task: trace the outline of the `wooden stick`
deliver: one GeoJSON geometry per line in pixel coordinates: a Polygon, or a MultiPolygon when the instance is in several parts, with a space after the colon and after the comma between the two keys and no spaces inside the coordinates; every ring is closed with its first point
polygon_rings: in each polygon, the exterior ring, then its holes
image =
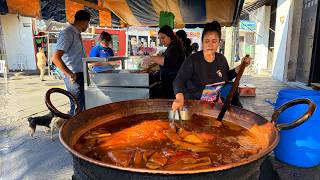
{"type": "Polygon", "coordinates": [[[217,119],[218,121],[222,121],[223,117],[224,117],[225,113],[228,109],[229,108],[233,97],[239,85],[240,80],[244,72],[246,65],[244,61],[240,64],[240,69],[238,73],[237,74],[236,78],[228,95],[224,104],[223,105],[223,106],[219,114],[217,119]]]}

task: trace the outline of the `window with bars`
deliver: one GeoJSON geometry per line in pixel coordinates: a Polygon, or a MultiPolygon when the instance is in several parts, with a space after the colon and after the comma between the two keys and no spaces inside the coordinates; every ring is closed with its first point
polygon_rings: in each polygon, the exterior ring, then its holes
{"type": "Polygon", "coordinates": [[[112,48],[114,51],[118,51],[119,49],[119,40],[118,35],[114,34],[112,36],[111,34],[112,40],[112,48]]]}
{"type": "Polygon", "coordinates": [[[303,4],[303,8],[308,8],[314,6],[318,4],[318,0],[304,0],[303,4]]]}

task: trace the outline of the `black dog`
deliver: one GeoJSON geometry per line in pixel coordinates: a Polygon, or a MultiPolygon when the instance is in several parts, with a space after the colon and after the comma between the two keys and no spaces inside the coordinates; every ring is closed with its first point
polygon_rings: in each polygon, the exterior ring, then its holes
{"type": "Polygon", "coordinates": [[[33,136],[34,132],[35,132],[36,128],[37,125],[47,127],[49,130],[51,122],[54,117],[53,113],[49,112],[49,113],[43,116],[31,117],[28,118],[29,125],[30,129],[30,136],[34,137],[33,136]]]}

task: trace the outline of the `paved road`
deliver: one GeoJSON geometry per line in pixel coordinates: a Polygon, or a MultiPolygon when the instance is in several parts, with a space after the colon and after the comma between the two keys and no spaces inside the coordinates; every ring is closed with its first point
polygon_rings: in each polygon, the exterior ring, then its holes
{"type": "MultiPolygon", "coordinates": [[[[53,77],[46,77],[47,81],[40,82],[38,76],[14,76],[10,78],[8,85],[2,80],[0,80],[0,167],[0,179],[69,179],[73,173],[72,168],[72,160],[68,153],[62,146],[58,139],[58,133],[54,133],[54,141],[50,140],[50,135],[43,132],[41,128],[37,129],[33,138],[28,135],[28,128],[27,117],[31,115],[36,116],[46,114],[48,111],[44,103],[44,94],[49,88],[56,87],[64,88],[63,81],[54,79],[53,77]]],[[[66,110],[68,105],[68,101],[64,96],[53,96],[54,105],[60,106],[60,110],[66,110]]]]}

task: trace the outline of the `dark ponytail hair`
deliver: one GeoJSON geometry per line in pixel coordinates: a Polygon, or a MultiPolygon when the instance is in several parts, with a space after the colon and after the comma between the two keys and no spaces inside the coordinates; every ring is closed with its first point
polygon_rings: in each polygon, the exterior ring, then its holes
{"type": "Polygon", "coordinates": [[[186,41],[187,37],[187,35],[185,31],[183,30],[179,30],[176,32],[176,36],[181,39],[182,39],[183,42],[186,41]]]}
{"type": "Polygon", "coordinates": [[[191,41],[188,37],[187,39],[187,35],[185,31],[183,30],[178,30],[176,33],[176,37],[182,40],[182,44],[184,47],[186,51],[186,57],[188,57],[192,52],[191,41]]]}
{"type": "Polygon", "coordinates": [[[176,38],[173,31],[171,27],[167,25],[164,25],[163,28],[162,26],[158,32],[158,34],[160,33],[164,34],[169,37],[172,41],[176,40],[176,38]]]}
{"type": "Polygon", "coordinates": [[[203,40],[203,39],[206,33],[210,32],[214,32],[218,33],[219,39],[220,41],[221,39],[221,26],[219,22],[215,21],[212,22],[208,23],[207,23],[204,28],[202,35],[202,42],[203,40]]]}

